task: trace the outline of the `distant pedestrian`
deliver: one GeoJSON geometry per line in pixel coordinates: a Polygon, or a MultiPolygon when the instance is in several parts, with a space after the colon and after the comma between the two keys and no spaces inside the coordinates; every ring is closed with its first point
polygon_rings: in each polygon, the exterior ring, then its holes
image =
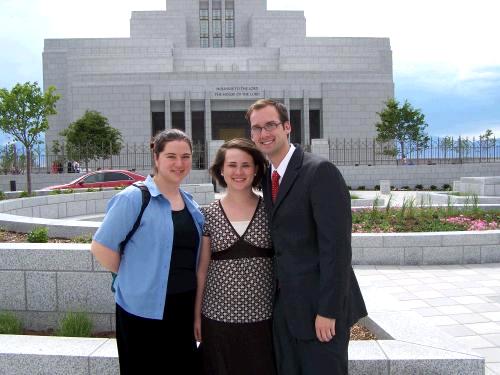
{"type": "Polygon", "coordinates": [[[73,169],[74,173],[80,173],[80,165],[76,159],[73,163],[73,169]]]}

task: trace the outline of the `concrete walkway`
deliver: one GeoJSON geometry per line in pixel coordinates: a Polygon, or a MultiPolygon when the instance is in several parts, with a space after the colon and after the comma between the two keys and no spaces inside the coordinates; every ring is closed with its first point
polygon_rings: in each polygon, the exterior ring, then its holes
{"type": "Polygon", "coordinates": [[[410,310],[418,313],[427,321],[471,348],[486,359],[486,374],[500,374],[500,264],[436,266],[355,266],[356,275],[363,290],[374,288],[379,292],[387,293],[397,298],[405,310],[410,310]]]}

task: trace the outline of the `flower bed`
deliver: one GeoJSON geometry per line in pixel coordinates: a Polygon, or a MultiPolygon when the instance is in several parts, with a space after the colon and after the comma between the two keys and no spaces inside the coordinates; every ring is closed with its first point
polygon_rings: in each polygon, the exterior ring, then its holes
{"type": "Polygon", "coordinates": [[[476,207],[466,208],[465,210],[459,211],[452,207],[439,208],[431,207],[416,207],[409,205],[399,208],[369,209],[353,211],[353,233],[429,232],[467,231],[488,230],[494,230],[499,229],[500,217],[500,211],[485,211],[476,207]]]}

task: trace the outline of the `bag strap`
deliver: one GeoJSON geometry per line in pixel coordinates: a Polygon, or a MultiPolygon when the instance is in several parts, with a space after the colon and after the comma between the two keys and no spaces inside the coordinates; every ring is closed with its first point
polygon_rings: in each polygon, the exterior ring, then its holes
{"type": "Polygon", "coordinates": [[[123,241],[119,244],[120,255],[123,255],[126,246],[128,242],[134,234],[140,225],[141,220],[144,212],[146,208],[150,201],[151,195],[147,187],[144,182],[140,181],[131,185],[140,189],[142,194],[142,203],[140,212],[132,228],[123,241]]]}

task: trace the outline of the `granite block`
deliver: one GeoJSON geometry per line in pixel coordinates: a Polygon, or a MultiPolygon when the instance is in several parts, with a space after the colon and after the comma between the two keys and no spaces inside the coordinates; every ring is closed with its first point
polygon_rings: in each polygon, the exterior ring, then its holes
{"type": "Polygon", "coordinates": [[[481,246],[480,253],[481,251],[481,263],[495,263],[500,262],[500,244],[496,244],[498,245],[487,245],[481,246]]]}
{"type": "Polygon", "coordinates": [[[47,204],[56,204],[63,203],[67,202],[74,201],[74,195],[76,194],[56,194],[58,195],[53,195],[47,196],[47,204]]]}
{"type": "Polygon", "coordinates": [[[23,271],[0,271],[0,285],[2,286],[0,289],[0,302],[1,310],[26,310],[25,278],[23,271]]]}
{"type": "Polygon", "coordinates": [[[349,375],[356,375],[389,374],[389,362],[387,358],[376,341],[374,340],[368,341],[351,341],[349,345],[349,375]]]}
{"type": "Polygon", "coordinates": [[[23,208],[30,207],[46,205],[47,203],[47,197],[33,197],[29,198],[24,198],[20,199],[23,208]]]}
{"type": "Polygon", "coordinates": [[[383,235],[363,233],[354,233],[352,236],[352,246],[355,247],[383,247],[384,245],[384,237],[383,235]]]}
{"type": "Polygon", "coordinates": [[[22,244],[23,248],[19,249],[15,248],[14,244],[3,244],[0,247],[0,256],[2,260],[1,267],[4,269],[16,269],[31,270],[50,271],[61,270],[65,271],[78,270],[91,270],[92,268],[90,248],[90,244],[63,244],[47,243],[45,244],[22,244]]]}
{"type": "Polygon", "coordinates": [[[57,307],[56,288],[56,272],[42,272],[26,271],[26,285],[27,307],[28,310],[44,311],[56,311],[57,307]]]}
{"type": "Polygon", "coordinates": [[[0,374],[32,375],[34,374],[41,375],[65,375],[69,374],[76,375],[88,375],[88,358],[80,356],[41,355],[33,354],[13,354],[0,352],[0,374]]]}
{"type": "Polygon", "coordinates": [[[14,210],[20,209],[23,207],[22,202],[20,199],[12,199],[0,202],[0,212],[4,212],[7,213],[14,210]]]}
{"type": "Polygon", "coordinates": [[[93,214],[97,213],[96,212],[96,200],[88,200],[86,203],[86,215],[93,214]]]}
{"type": "Polygon", "coordinates": [[[462,246],[435,247],[423,247],[423,265],[442,264],[463,264],[463,251],[464,251],[462,246]]]}
{"type": "Polygon", "coordinates": [[[404,264],[407,265],[419,265],[423,264],[423,251],[422,247],[409,247],[404,249],[404,264]]]}
{"type": "Polygon", "coordinates": [[[87,202],[85,201],[75,201],[71,202],[67,202],[67,216],[70,217],[86,215],[87,202]]]}
{"type": "MultiPolygon", "coordinates": [[[[15,215],[22,216],[32,217],[33,215],[33,207],[25,207],[27,208],[23,208],[12,211],[11,213],[15,215]]],[[[44,207],[48,207],[46,206],[41,206],[44,207]]],[[[41,214],[42,216],[42,213],[41,214]]]]}
{"type": "MultiPolygon", "coordinates": [[[[352,256],[351,263],[354,265],[365,264],[364,261],[363,248],[355,247],[353,247],[352,250],[352,256]]],[[[1,258],[1,253],[0,255],[0,260],[1,258]]]]}
{"type": "Polygon", "coordinates": [[[53,219],[57,219],[59,217],[59,213],[58,204],[51,204],[44,206],[40,206],[40,216],[43,218],[53,219]]]}
{"type": "Polygon", "coordinates": [[[463,263],[466,264],[477,264],[481,263],[481,250],[480,246],[472,245],[468,246],[464,246],[464,252],[463,263]]]}
{"type": "Polygon", "coordinates": [[[442,235],[433,233],[392,233],[384,236],[384,247],[416,247],[420,246],[424,247],[433,246],[441,246],[442,239],[442,235]]]}
{"type": "Polygon", "coordinates": [[[58,218],[62,219],[67,217],[67,203],[65,202],[58,204],[58,218]]]}
{"type": "Polygon", "coordinates": [[[466,354],[462,352],[458,352],[396,340],[392,341],[379,341],[380,346],[384,352],[390,359],[390,374],[448,374],[452,375],[459,374],[482,375],[484,370],[484,359],[477,355],[466,354]]]}
{"type": "Polygon", "coordinates": [[[442,244],[444,246],[451,246],[474,245],[485,245],[498,244],[498,236],[497,231],[476,231],[472,232],[468,231],[466,232],[453,232],[443,235],[442,244]]]}
{"type": "Polygon", "coordinates": [[[117,348],[115,339],[109,339],[93,353],[89,356],[89,371],[90,375],[112,375],[119,374],[119,365],[117,348]]]}
{"type": "Polygon", "coordinates": [[[375,248],[367,247],[363,249],[363,264],[384,265],[399,265],[403,264],[404,260],[404,248],[389,247],[391,248],[375,248]]]}
{"type": "Polygon", "coordinates": [[[58,288],[57,292],[59,309],[63,311],[84,311],[94,313],[114,313],[115,307],[114,296],[110,289],[110,275],[105,273],[83,272],[65,272],[63,273],[58,273],[58,278],[57,282],[58,288]]]}

